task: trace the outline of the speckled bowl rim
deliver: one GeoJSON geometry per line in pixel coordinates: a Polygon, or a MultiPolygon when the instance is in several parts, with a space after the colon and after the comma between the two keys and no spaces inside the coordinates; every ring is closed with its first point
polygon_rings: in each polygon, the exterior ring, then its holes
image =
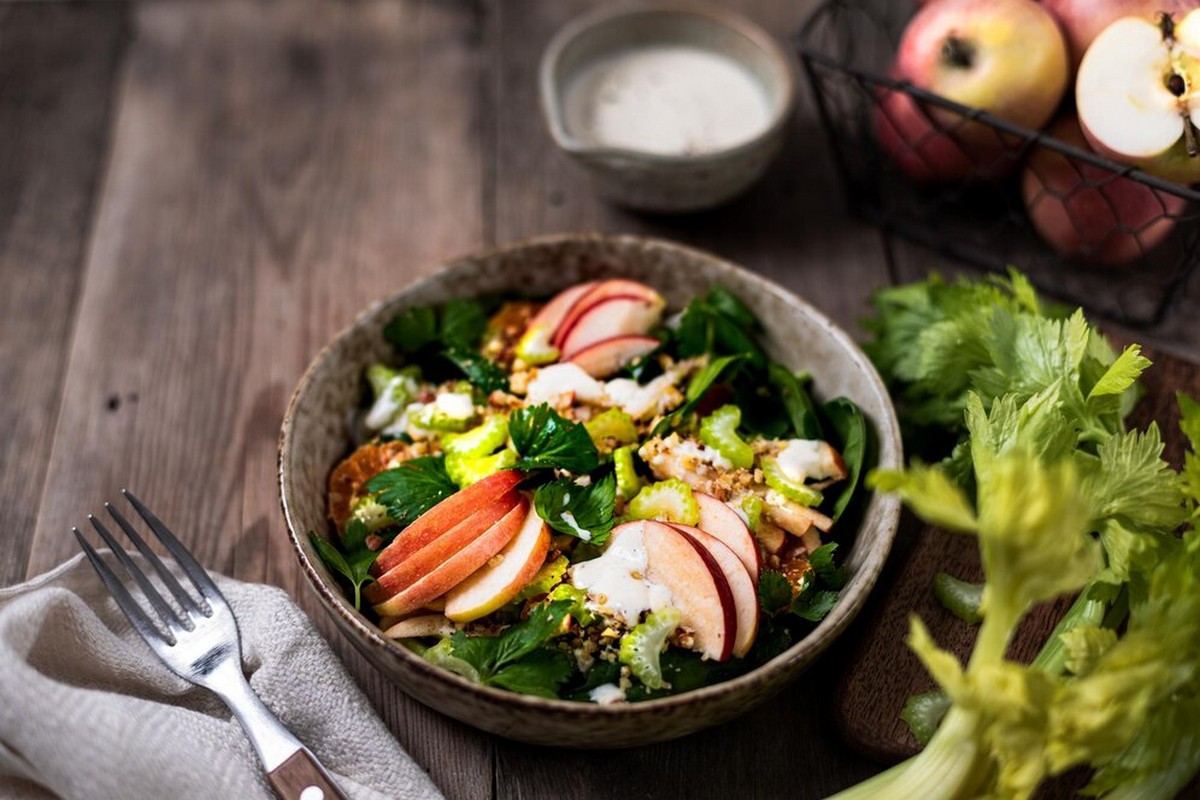
{"type": "Polygon", "coordinates": [[[777,135],[787,124],[794,110],[796,89],[796,67],[791,53],[763,28],[745,16],[722,7],[692,2],[623,2],[602,6],[574,18],[556,32],[543,53],[539,66],[539,92],[542,111],[548,128],[557,145],[566,152],[577,155],[586,154],[601,157],[618,157],[655,164],[694,165],[722,161],[754,150],[777,135]],[[673,13],[700,17],[741,34],[772,60],[779,76],[778,102],[773,109],[770,123],[752,138],[733,146],[695,154],[654,153],[630,148],[587,144],[567,131],[557,93],[556,66],[566,48],[577,38],[594,27],[611,23],[617,19],[649,13],[673,13]]]}
{"type": "MultiPolygon", "coordinates": [[[[899,525],[900,501],[896,494],[877,495],[876,516],[871,522],[879,528],[879,539],[856,570],[849,586],[824,621],[781,654],[741,676],[675,695],[627,704],[602,705],[519,694],[475,683],[431,663],[386,636],[353,607],[340,590],[325,583],[303,547],[288,502],[284,470],[298,404],[313,375],[337,343],[405,295],[416,292],[438,280],[440,273],[457,265],[532,248],[607,241],[642,247],[673,249],[691,258],[711,261],[738,274],[740,278],[792,306],[800,308],[838,340],[866,374],[873,390],[884,400],[885,417],[875,420],[881,459],[886,439],[899,462],[903,460],[899,427],[886,387],[870,360],[849,335],[819,310],[788,290],[729,261],[708,252],[664,239],[625,234],[567,233],[531,237],[490,247],[441,262],[436,271],[373,303],[340,332],[313,358],[292,395],[280,430],[277,469],[281,507],[290,541],[308,581],[327,609],[335,613],[367,642],[388,651],[413,669],[433,678],[448,689],[467,692],[503,705],[522,707],[548,716],[582,719],[637,715],[651,716],[662,709],[684,706],[765,682],[771,674],[800,662],[811,661],[831,645],[857,615],[877,581],[893,543],[899,525]]],[[[900,467],[902,463],[880,463],[875,466],[900,467]]]]}

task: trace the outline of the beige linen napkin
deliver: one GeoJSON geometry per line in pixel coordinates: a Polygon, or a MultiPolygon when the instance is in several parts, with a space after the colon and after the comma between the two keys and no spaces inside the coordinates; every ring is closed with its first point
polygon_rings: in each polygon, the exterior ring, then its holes
{"type": "MultiPolygon", "coordinates": [[[[273,798],[254,750],[229,711],[212,693],[179,679],[164,666],[130,626],[82,555],[25,584],[0,590],[0,797],[106,799],[273,798]]],[[[214,576],[240,622],[244,666],[254,689],[281,720],[324,763],[350,798],[441,798],[427,776],[397,744],[311,623],[281,589],[214,576]]]]}

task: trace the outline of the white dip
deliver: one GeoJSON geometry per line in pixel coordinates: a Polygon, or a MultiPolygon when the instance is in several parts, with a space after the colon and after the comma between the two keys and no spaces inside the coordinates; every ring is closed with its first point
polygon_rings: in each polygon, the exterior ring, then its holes
{"type": "Polygon", "coordinates": [[[638,47],[599,60],[587,67],[566,86],[564,101],[565,123],[571,134],[590,144],[620,147],[649,153],[683,155],[698,154],[721,150],[749,141],[768,126],[771,114],[768,96],[752,72],[732,58],[707,49],[683,45],[654,45],[638,47]]]}
{"type": "Polygon", "coordinates": [[[598,686],[591,690],[590,695],[590,699],[594,702],[601,705],[608,705],[626,700],[625,691],[615,684],[611,683],[607,683],[598,686]]]}

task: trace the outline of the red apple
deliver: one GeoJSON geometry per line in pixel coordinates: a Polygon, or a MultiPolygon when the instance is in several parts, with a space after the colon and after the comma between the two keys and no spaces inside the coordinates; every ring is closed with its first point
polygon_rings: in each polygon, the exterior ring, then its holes
{"type": "Polygon", "coordinates": [[[550,363],[558,358],[559,350],[551,344],[553,337],[568,314],[578,301],[598,285],[598,280],[574,285],[558,293],[535,314],[528,324],[515,349],[516,355],[529,364],[537,364],[550,363]]]}
{"type": "Polygon", "coordinates": [[[699,509],[699,517],[696,527],[718,539],[737,555],[753,581],[757,583],[761,562],[761,557],[754,537],[740,515],[730,506],[712,495],[697,491],[692,493],[699,509]]]}
{"type": "Polygon", "coordinates": [[[398,586],[385,585],[389,573],[367,586],[368,598],[379,616],[403,616],[419,609],[452,589],[485,564],[511,541],[523,524],[528,514],[529,501],[521,496],[519,503],[487,530],[474,538],[461,541],[461,546],[444,561],[433,565],[413,582],[398,586]]]}
{"type": "Polygon", "coordinates": [[[737,554],[716,537],[696,527],[671,523],[675,528],[705,549],[721,569],[729,585],[735,609],[736,629],[731,654],[736,657],[744,657],[753,645],[757,631],[760,612],[756,584],[737,554]]]}
{"type": "Polygon", "coordinates": [[[1155,20],[1159,12],[1165,12],[1180,16],[1197,7],[1197,0],[1041,0],[1041,5],[1053,14],[1058,21],[1065,35],[1072,67],[1077,69],[1086,51],[1100,32],[1117,19],[1128,16],[1141,17],[1148,20],[1155,20]]]}
{"type": "MultiPolygon", "coordinates": [[[[566,336],[580,316],[587,312],[593,307],[607,300],[619,297],[641,299],[660,310],[665,307],[665,301],[660,294],[650,287],[639,282],[625,279],[609,279],[595,284],[573,304],[561,320],[552,337],[551,343],[561,351],[566,336]]],[[[609,335],[618,335],[616,331],[609,335]]]]}
{"type": "MultiPolygon", "coordinates": [[[[1046,123],[1057,109],[1068,81],[1067,48],[1054,17],[1032,0],[933,0],[920,8],[902,34],[893,73],[921,88],[970,107],[982,109],[1015,124],[1037,129],[1046,123]]],[[[988,146],[995,140],[996,132],[984,125],[959,126],[954,135],[962,142],[978,142],[988,146]]],[[[961,116],[943,109],[930,111],[944,129],[961,121],[961,116]]]]}
{"type": "MultiPolygon", "coordinates": [[[[1026,210],[1035,230],[1060,255],[1085,262],[1110,265],[1127,263],[1138,259],[1166,237],[1175,225],[1174,217],[1183,211],[1186,201],[1178,196],[1158,191],[1131,179],[1116,176],[1108,170],[1074,160],[1043,146],[1034,150],[1022,174],[1021,188],[1026,210]]],[[[1056,122],[1049,132],[1060,141],[1088,149],[1076,117],[1068,115],[1056,122]]]]}
{"type": "MultiPolygon", "coordinates": [[[[918,102],[910,95],[902,91],[883,90],[875,111],[875,130],[879,146],[905,176],[918,183],[958,182],[970,178],[976,168],[975,161],[962,144],[940,127],[918,102]]],[[[985,166],[1004,156],[997,138],[997,148],[978,154],[980,160],[985,166]]]]}
{"type": "Polygon", "coordinates": [[[1200,56],[1200,10],[1192,11],[1178,21],[1165,16],[1158,24],[1139,17],[1126,17],[1116,20],[1095,38],[1080,64],[1076,84],[1076,105],[1080,125],[1091,146],[1100,154],[1168,180],[1189,183],[1200,181],[1200,56]]]}
{"type": "Polygon", "coordinates": [[[487,615],[509,602],[534,576],[543,565],[551,543],[550,530],[534,509],[530,507],[520,530],[498,555],[447,593],[445,600],[445,616],[456,622],[468,622],[487,615]]]}
{"type": "Polygon", "coordinates": [[[474,520],[468,527],[482,531],[499,519],[518,499],[510,492],[526,477],[520,470],[505,470],[493,474],[455,493],[428,510],[399,534],[380,554],[372,568],[372,574],[378,577],[406,559],[444,533],[469,519],[474,520]]]}
{"type": "Polygon", "coordinates": [[[608,377],[636,359],[647,355],[654,351],[661,343],[653,337],[638,335],[629,335],[610,338],[599,341],[573,354],[569,361],[577,365],[594,378],[608,377]]]}
{"type": "Polygon", "coordinates": [[[615,337],[646,334],[661,318],[662,305],[650,302],[637,297],[619,296],[612,297],[593,305],[577,317],[565,333],[560,347],[563,359],[570,360],[573,355],[598,342],[615,337]]]}

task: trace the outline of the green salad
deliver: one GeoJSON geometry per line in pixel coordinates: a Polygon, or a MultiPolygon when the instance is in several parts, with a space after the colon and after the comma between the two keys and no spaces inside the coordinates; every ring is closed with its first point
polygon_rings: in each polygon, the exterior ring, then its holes
{"type": "Polygon", "coordinates": [[[434,663],[472,681],[520,693],[604,704],[635,701],[686,691],[736,676],[774,657],[802,637],[834,607],[845,578],[836,553],[861,506],[859,489],[869,451],[869,429],[858,407],[843,397],[819,404],[810,393],[808,376],[771,359],[760,342],[760,324],[748,307],[721,286],[675,310],[650,286],[621,278],[572,285],[544,303],[520,299],[462,299],[401,312],[383,329],[396,357],[366,370],[369,394],[356,424],[360,444],[329,476],[328,508],[337,540],[312,539],[355,603],[376,616],[382,630],[434,663]]]}

